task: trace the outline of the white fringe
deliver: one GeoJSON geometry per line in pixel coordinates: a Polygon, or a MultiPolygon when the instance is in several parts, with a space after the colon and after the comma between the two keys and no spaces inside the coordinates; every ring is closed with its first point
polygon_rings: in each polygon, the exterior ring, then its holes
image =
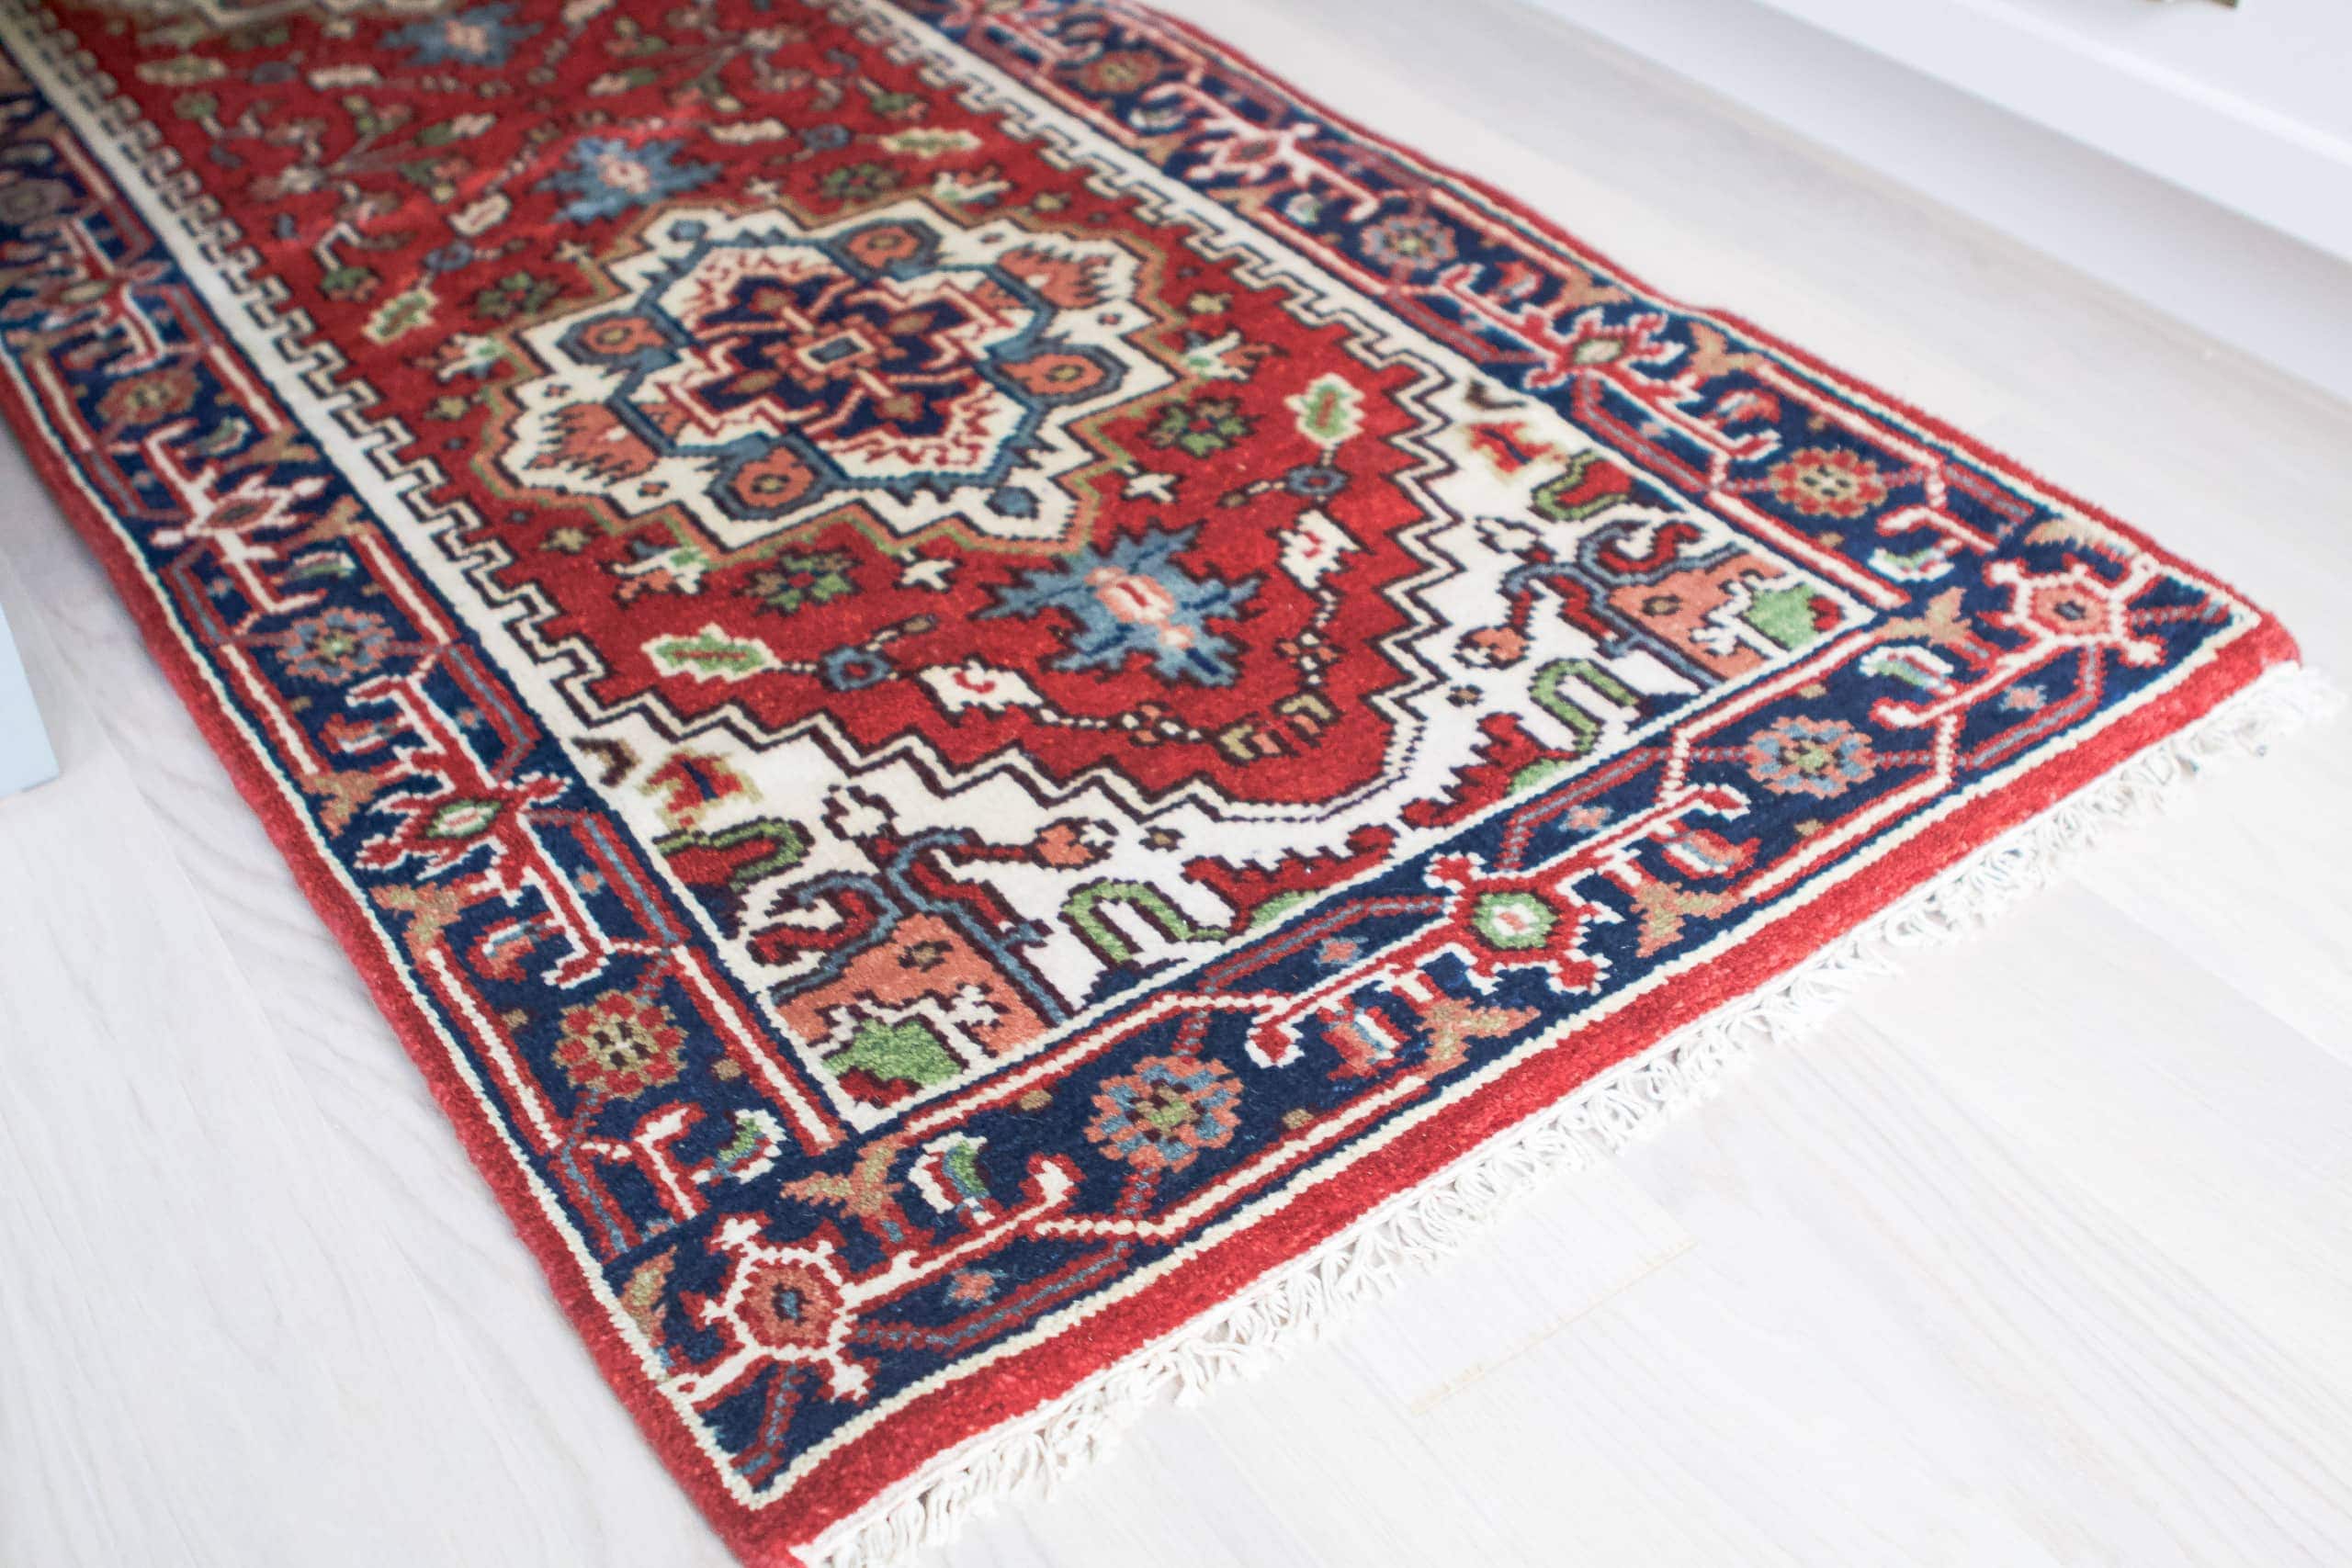
{"type": "Polygon", "coordinates": [[[2325,679],[2297,665],[2276,666],[2213,710],[1980,849],[1768,985],[1679,1031],[1501,1134],[1418,1186],[1395,1196],[1319,1247],[1270,1271],[1236,1296],[1046,1404],[947,1452],[820,1538],[803,1555],[811,1568],[888,1568],[951,1539],[970,1518],[1011,1499],[1035,1495],[1099,1454],[1148,1407],[1168,1397],[1187,1404],[1230,1379],[1256,1373],[1323,1334],[1352,1309],[1464,1245],[1507,1205],[1556,1173],[1593,1166],[1715,1092],[1727,1073],[1762,1047],[1802,1039],[1869,978],[1897,973],[1902,951],[1957,941],[1982,929],[2020,898],[2061,880],[2075,858],[2117,829],[2154,817],[2211,761],[2260,752],[2285,734],[2334,710],[2342,700],[2325,679]]]}

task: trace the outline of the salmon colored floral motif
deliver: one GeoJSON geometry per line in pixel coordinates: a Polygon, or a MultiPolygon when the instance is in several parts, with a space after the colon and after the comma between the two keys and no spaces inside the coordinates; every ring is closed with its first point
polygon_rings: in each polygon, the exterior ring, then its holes
{"type": "Polygon", "coordinates": [[[0,0],[0,402],[455,1120],[617,1393],[732,1547],[761,1564],[837,1560],[887,1510],[970,1490],[979,1455],[1511,1127],[1801,961],[1942,868],[2293,656],[2285,634],[2222,583],[1951,432],[1724,315],[1680,309],[1508,200],[1343,122],[1186,28],[1116,0],[0,0]]]}

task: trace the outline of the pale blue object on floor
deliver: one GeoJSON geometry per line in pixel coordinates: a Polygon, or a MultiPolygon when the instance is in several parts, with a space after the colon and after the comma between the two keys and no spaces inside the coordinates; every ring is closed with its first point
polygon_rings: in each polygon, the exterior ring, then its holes
{"type": "Polygon", "coordinates": [[[58,770],[54,755],[40,716],[24,669],[6,624],[5,612],[0,612],[0,797],[55,778],[58,770]]]}

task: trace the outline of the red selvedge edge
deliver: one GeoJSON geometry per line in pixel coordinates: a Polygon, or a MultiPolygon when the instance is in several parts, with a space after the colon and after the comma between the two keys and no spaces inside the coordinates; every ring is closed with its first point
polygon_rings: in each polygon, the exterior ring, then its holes
{"type": "Polygon", "coordinates": [[[41,416],[11,378],[0,403],[32,466],[105,568],[158,662],[392,1027],[610,1385],[677,1481],[734,1551],[760,1568],[800,1564],[800,1550],[949,1450],[1038,1408],[1226,1302],[1264,1273],[1311,1251],[1395,1195],[1411,1189],[1593,1077],[1730,1001],[1755,991],[1988,842],[2202,716],[2274,666],[2296,661],[2297,647],[2274,616],[2133,527],[1940,422],[1724,310],[1690,310],[1493,186],[1365,130],[1185,21],[1121,6],[1186,38],[1361,141],[1398,154],[1510,214],[1541,238],[1668,309],[1719,319],[1810,372],[1878,401],[1987,467],[2031,485],[2254,608],[2257,623],[2168,693],[1950,814],[1941,828],[1890,851],[1867,880],[1844,883],[1696,971],[1634,1000],[1590,1033],[1532,1056],[1431,1114],[1411,1135],[1359,1159],[1343,1180],[1311,1189],[1244,1231],[1201,1247],[1132,1295],[1103,1305],[1079,1325],[922,1395],[827,1457],[784,1499],[757,1509],[738,1503],[714,1475],[713,1463],[650,1382],[505,1147],[505,1137],[450,1063],[438,1028],[415,1005],[370,913],[356,904],[286,799],[275,759],[251,747],[141,570],[47,434],[41,416]]]}

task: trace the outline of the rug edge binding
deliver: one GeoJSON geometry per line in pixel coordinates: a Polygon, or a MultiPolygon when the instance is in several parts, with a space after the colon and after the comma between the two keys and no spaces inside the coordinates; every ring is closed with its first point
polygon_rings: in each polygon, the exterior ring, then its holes
{"type": "Polygon", "coordinates": [[[2113,833],[2160,818],[2209,765],[2254,755],[2345,706],[2344,694],[2325,676],[2301,663],[2278,663],[2212,708],[1982,846],[1763,987],[1735,999],[1499,1133],[1416,1187],[1397,1194],[1314,1248],[1269,1271],[1229,1300],[1035,1409],[945,1453],[809,1543],[755,1562],[815,1568],[899,1568],[1005,1504],[1034,1498],[1109,1450],[1151,1407],[1196,1403],[1216,1388],[1261,1373],[1333,1331],[1353,1312],[1451,1256],[1555,1178],[1599,1165],[1712,1098],[1758,1051],[1798,1044],[1871,981],[1900,974],[1904,953],[1953,944],[1984,931],[2020,900],[2063,882],[2113,833]]]}

